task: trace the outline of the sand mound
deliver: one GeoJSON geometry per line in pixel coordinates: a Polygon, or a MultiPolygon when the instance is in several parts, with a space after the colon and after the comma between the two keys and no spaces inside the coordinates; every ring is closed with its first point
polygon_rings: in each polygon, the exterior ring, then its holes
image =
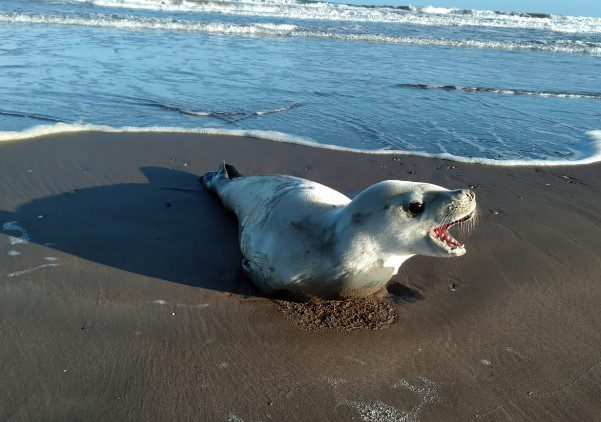
{"type": "Polygon", "coordinates": [[[326,330],[333,330],[341,332],[349,332],[361,329],[371,330],[386,329],[397,321],[398,315],[395,305],[389,301],[385,300],[381,301],[373,298],[365,299],[331,300],[312,299],[305,302],[293,302],[279,299],[274,301],[279,309],[286,317],[290,321],[309,331],[326,330]]]}

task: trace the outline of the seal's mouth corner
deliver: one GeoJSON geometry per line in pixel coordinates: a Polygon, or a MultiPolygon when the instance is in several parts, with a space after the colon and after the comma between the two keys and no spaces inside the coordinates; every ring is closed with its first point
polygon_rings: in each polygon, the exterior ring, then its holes
{"type": "Polygon", "coordinates": [[[460,218],[449,223],[445,223],[430,230],[429,232],[429,236],[436,245],[441,248],[450,255],[457,256],[461,256],[466,252],[465,245],[460,242],[450,235],[447,230],[452,226],[466,221],[473,217],[475,211],[473,211],[468,214],[460,218]]]}

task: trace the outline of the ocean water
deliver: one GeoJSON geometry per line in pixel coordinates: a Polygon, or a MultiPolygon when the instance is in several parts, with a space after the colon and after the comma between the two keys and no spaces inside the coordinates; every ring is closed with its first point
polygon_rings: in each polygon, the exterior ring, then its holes
{"type": "Polygon", "coordinates": [[[163,127],[219,133],[244,133],[281,140],[311,142],[345,148],[376,151],[401,151],[502,164],[591,162],[599,159],[601,150],[601,18],[404,6],[373,7],[291,0],[1,0],[0,13],[0,140],[22,138],[27,134],[105,126],[141,130],[163,127]],[[30,130],[37,125],[53,125],[36,131],[30,130]]]}

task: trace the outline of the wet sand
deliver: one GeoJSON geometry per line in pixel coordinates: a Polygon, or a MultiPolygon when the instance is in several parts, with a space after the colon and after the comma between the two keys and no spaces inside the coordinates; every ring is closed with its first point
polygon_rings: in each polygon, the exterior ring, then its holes
{"type": "Polygon", "coordinates": [[[252,139],[181,134],[125,134],[79,133],[0,143],[0,332],[0,420],[313,420],[593,420],[601,418],[601,233],[601,165],[543,168],[492,167],[405,156],[380,156],[325,150],[252,139]],[[478,196],[480,219],[466,243],[468,254],[458,259],[412,258],[402,267],[390,288],[398,318],[388,329],[343,333],[333,330],[311,331],[291,322],[271,299],[260,297],[241,273],[235,218],[224,211],[215,197],[201,190],[196,176],[216,167],[224,158],[249,174],[277,172],[296,175],[327,184],[351,196],[375,182],[389,178],[432,182],[452,189],[471,185],[478,196]]]}

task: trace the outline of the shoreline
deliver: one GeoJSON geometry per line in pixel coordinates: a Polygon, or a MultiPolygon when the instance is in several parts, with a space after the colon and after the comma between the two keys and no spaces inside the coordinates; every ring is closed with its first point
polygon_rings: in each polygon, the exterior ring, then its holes
{"type": "Polygon", "coordinates": [[[37,125],[21,131],[0,131],[0,142],[23,141],[45,136],[80,133],[149,133],[180,134],[245,137],[251,139],[284,143],[320,149],[374,155],[400,155],[453,161],[459,163],[499,167],[527,167],[531,166],[548,167],[558,167],[587,165],[601,162],[601,130],[592,130],[585,133],[591,139],[591,147],[592,151],[582,158],[570,160],[510,159],[505,160],[480,157],[467,157],[446,153],[430,153],[400,150],[366,150],[340,146],[318,142],[312,139],[282,132],[246,129],[194,128],[172,127],[137,127],[133,126],[113,127],[105,125],[69,123],[58,122],[52,125],[37,125]]]}
{"type": "Polygon", "coordinates": [[[365,154],[239,137],[177,133],[78,132],[49,135],[28,140],[0,142],[0,329],[4,337],[0,345],[2,419],[94,419],[299,420],[375,420],[379,419],[450,420],[595,420],[601,416],[598,400],[601,375],[598,352],[601,347],[600,286],[601,163],[579,166],[545,167],[488,166],[396,154],[365,154]],[[352,196],[373,183],[390,178],[434,183],[449,188],[471,187],[478,197],[478,219],[471,237],[456,236],[466,245],[467,255],[454,259],[415,257],[405,262],[388,291],[396,297],[397,322],[385,330],[344,332],[326,331],[308,332],[289,322],[271,300],[255,295],[241,273],[236,221],[213,196],[200,189],[197,177],[226,159],[246,174],[281,173],[312,179],[352,196]]]}

